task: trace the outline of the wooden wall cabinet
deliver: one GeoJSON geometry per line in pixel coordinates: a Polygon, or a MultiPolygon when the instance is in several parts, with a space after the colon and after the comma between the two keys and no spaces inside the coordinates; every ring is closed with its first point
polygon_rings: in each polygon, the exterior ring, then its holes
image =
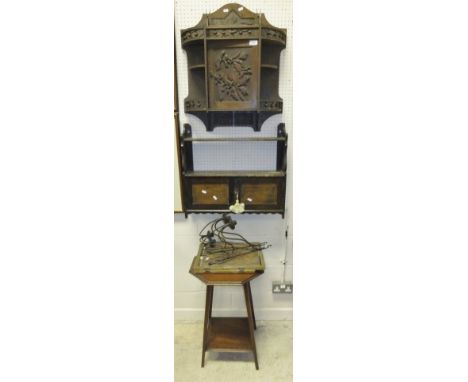
{"type": "Polygon", "coordinates": [[[286,30],[272,26],[266,19],[264,14],[256,14],[239,4],[232,3],[224,6],[212,13],[203,15],[199,23],[195,26],[181,31],[182,46],[187,52],[189,75],[189,93],[184,103],[185,112],[195,115],[203,121],[208,131],[212,131],[217,126],[252,126],[257,132],[265,120],[271,116],[282,112],[283,103],[278,93],[278,75],[280,52],[286,45],[286,30]]]}
{"type": "MultiPolygon", "coordinates": [[[[275,114],[282,113],[283,102],[278,93],[280,55],[286,44],[286,30],[272,26],[261,13],[256,14],[239,4],[230,3],[212,13],[203,15],[201,21],[195,26],[181,31],[182,48],[187,52],[189,93],[184,102],[184,112],[198,116],[209,132],[219,126],[250,126],[255,131],[260,131],[265,120],[275,114]]],[[[237,201],[245,204],[245,213],[281,213],[284,218],[285,201],[287,136],[284,124],[279,123],[276,137],[214,138],[193,138],[190,124],[185,124],[180,144],[183,172],[183,189],[185,213],[229,212],[229,207],[237,201]],[[213,144],[222,141],[276,141],[276,168],[271,171],[194,171],[193,144],[198,141],[209,142],[213,144]]]]}

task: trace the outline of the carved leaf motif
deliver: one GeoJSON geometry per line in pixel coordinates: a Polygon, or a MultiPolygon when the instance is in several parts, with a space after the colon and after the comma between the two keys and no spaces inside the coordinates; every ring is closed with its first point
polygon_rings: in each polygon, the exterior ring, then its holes
{"type": "Polygon", "coordinates": [[[217,85],[219,93],[219,100],[223,101],[225,96],[236,101],[244,101],[248,95],[248,90],[247,85],[249,82],[252,75],[252,70],[245,63],[249,55],[245,52],[238,52],[231,57],[223,50],[215,63],[215,71],[210,72],[210,75],[217,85]]]}

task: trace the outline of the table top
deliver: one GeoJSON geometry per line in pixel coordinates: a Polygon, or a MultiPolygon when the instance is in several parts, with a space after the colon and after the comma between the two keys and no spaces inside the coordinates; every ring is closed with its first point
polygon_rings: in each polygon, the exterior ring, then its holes
{"type": "Polygon", "coordinates": [[[190,273],[197,277],[206,284],[242,284],[253,279],[264,272],[265,266],[262,250],[247,251],[245,247],[241,244],[237,245],[233,250],[228,252],[227,256],[225,252],[217,252],[216,249],[222,249],[222,243],[215,243],[215,247],[206,248],[202,242],[199,247],[198,255],[194,257],[190,270],[190,273]]]}
{"type": "MultiPolygon", "coordinates": [[[[194,263],[194,270],[198,273],[206,272],[215,273],[238,273],[263,272],[265,268],[263,254],[261,250],[253,250],[247,247],[243,244],[234,244],[232,246],[226,246],[222,243],[216,243],[212,246],[207,246],[200,242],[199,250],[194,263]]],[[[255,245],[260,243],[251,243],[255,245]]]]}

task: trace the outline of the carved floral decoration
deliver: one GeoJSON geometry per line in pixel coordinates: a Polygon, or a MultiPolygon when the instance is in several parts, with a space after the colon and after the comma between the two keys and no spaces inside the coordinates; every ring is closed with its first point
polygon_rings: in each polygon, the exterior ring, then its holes
{"type": "Polygon", "coordinates": [[[244,101],[248,95],[247,87],[252,75],[252,69],[244,63],[248,57],[248,54],[239,52],[231,57],[223,50],[215,64],[215,70],[211,71],[210,75],[214,80],[218,88],[219,96],[219,100],[223,101],[225,97],[237,101],[244,101]]]}
{"type": "Polygon", "coordinates": [[[190,40],[197,39],[202,39],[204,36],[204,31],[201,29],[197,29],[199,30],[190,30],[182,34],[182,42],[186,42],[190,40]]]}
{"type": "Polygon", "coordinates": [[[224,29],[215,29],[207,30],[207,37],[212,38],[220,38],[243,37],[256,37],[258,36],[258,32],[257,30],[249,29],[239,29],[241,28],[233,29],[226,29],[222,28],[224,29]]]}

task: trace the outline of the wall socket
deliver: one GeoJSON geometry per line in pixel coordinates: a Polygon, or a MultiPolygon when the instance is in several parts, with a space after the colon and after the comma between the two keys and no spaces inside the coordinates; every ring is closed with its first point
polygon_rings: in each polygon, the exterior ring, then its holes
{"type": "Polygon", "coordinates": [[[293,292],[293,286],[292,282],[287,281],[289,282],[274,281],[272,284],[272,293],[277,294],[292,294],[293,292]]]}

